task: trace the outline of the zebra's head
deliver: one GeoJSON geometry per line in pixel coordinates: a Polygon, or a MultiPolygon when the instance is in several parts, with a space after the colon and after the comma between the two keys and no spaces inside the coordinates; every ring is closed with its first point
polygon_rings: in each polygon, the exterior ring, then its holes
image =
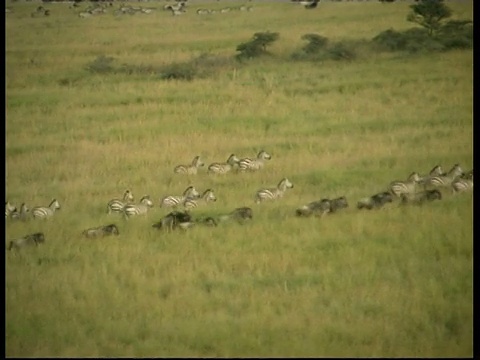
{"type": "Polygon", "coordinates": [[[61,208],[60,204],[59,203],[56,199],[53,199],[49,206],[52,210],[53,209],[57,210],[61,208]]]}
{"type": "Polygon", "coordinates": [[[442,167],[440,165],[436,165],[429,173],[430,176],[436,176],[443,175],[444,173],[442,167]]]}
{"type": "Polygon", "coordinates": [[[278,187],[279,190],[285,191],[287,189],[292,188],[295,186],[287,179],[289,178],[284,178],[279,182],[278,187]]]}
{"type": "Polygon", "coordinates": [[[265,151],[263,150],[262,150],[258,153],[257,158],[260,159],[265,160],[269,160],[271,159],[271,155],[265,151]]]}
{"type": "Polygon", "coordinates": [[[134,197],[132,193],[129,189],[127,189],[124,194],[123,200],[126,201],[132,202],[134,201],[134,197]]]}
{"type": "Polygon", "coordinates": [[[422,179],[418,173],[417,172],[413,172],[409,175],[408,180],[409,181],[420,182],[422,179]]]}
{"type": "Polygon", "coordinates": [[[234,166],[232,165],[237,164],[240,160],[235,154],[231,154],[227,160],[227,164],[234,166]]]}
{"type": "Polygon", "coordinates": [[[449,176],[453,177],[460,176],[464,173],[462,168],[461,168],[459,164],[455,164],[452,168],[448,173],[449,176]]]}
{"type": "Polygon", "coordinates": [[[18,209],[8,201],[5,204],[5,209],[6,215],[10,214],[10,213],[15,211],[18,209]]]}
{"type": "Polygon", "coordinates": [[[199,198],[200,196],[200,195],[197,190],[196,190],[194,186],[191,185],[185,189],[184,194],[183,192],[184,197],[191,198],[199,198]]]}
{"type": "Polygon", "coordinates": [[[201,167],[205,165],[203,161],[200,158],[200,156],[196,156],[193,160],[192,163],[193,166],[197,167],[201,167]]]}
{"type": "Polygon", "coordinates": [[[144,195],[140,201],[140,203],[145,205],[149,207],[153,207],[153,201],[151,200],[149,195],[144,195]]]}
{"type": "Polygon", "coordinates": [[[217,199],[212,189],[208,189],[203,193],[202,198],[207,202],[215,202],[217,199]]]}

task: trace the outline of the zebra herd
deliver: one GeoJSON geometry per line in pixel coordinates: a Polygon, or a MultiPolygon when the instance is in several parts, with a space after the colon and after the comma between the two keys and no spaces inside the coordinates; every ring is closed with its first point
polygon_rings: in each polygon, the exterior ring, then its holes
{"type": "MultiPolygon", "coordinates": [[[[448,172],[444,172],[441,166],[437,165],[425,176],[413,171],[405,180],[391,181],[383,191],[361,199],[357,202],[357,209],[379,209],[398,199],[401,205],[412,204],[419,205],[436,200],[441,200],[446,189],[455,194],[473,190],[473,169],[465,173],[459,164],[455,164],[448,172]]],[[[216,219],[210,216],[196,219],[192,218],[192,211],[200,205],[215,202],[217,198],[213,189],[209,188],[200,193],[193,185],[189,185],[181,195],[165,195],[159,199],[159,207],[171,210],[168,214],[152,225],[153,228],[169,231],[178,229],[185,230],[199,224],[210,226],[216,226],[221,222],[232,219],[240,223],[253,219],[253,211],[251,207],[239,207],[226,214],[219,215],[216,219]]],[[[144,195],[138,203],[134,203],[134,196],[131,190],[126,189],[122,198],[114,198],[107,202],[106,212],[123,214],[126,219],[139,215],[144,215],[155,206],[149,195],[144,195]]],[[[263,162],[273,157],[262,149],[255,158],[238,158],[235,154],[231,154],[225,163],[215,162],[209,165],[207,173],[224,174],[235,168],[239,171],[257,171],[263,168],[263,162]]],[[[5,204],[5,217],[12,220],[45,219],[51,218],[62,207],[54,198],[48,206],[36,206],[30,209],[24,202],[19,209],[7,200],[5,204]]],[[[345,196],[332,199],[325,198],[309,202],[296,209],[294,214],[298,217],[317,217],[322,218],[326,215],[335,213],[342,209],[348,208],[349,204],[345,196]]],[[[275,187],[262,188],[255,192],[253,199],[255,204],[282,199],[287,189],[294,189],[294,184],[284,176],[275,187]]],[[[83,230],[82,235],[87,238],[100,238],[113,235],[119,235],[119,229],[114,223],[83,230]]],[[[30,245],[37,245],[46,241],[43,233],[34,233],[9,242],[8,250],[17,249],[30,245]]],[[[199,156],[195,156],[190,165],[179,165],[174,168],[174,173],[191,175],[197,173],[197,169],[205,165],[199,156]]]]}

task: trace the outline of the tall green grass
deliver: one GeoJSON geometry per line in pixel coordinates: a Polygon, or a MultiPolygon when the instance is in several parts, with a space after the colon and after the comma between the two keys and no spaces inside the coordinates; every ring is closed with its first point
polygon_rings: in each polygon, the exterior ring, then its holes
{"type": "MultiPolygon", "coordinates": [[[[370,39],[388,28],[403,30],[414,26],[406,21],[410,1],[385,4],[370,2],[321,2],[314,12],[292,3],[251,2],[255,11],[199,16],[194,11],[200,7],[219,8],[225,4],[191,2],[187,13],[176,18],[161,10],[163,2],[144,3],[160,9],[149,15],[114,17],[112,13],[81,20],[67,4],[48,4],[52,14],[45,18],[30,18],[38,3],[6,2],[13,11],[6,15],[6,199],[16,204],[47,205],[55,196],[63,207],[50,221],[6,222],[6,241],[40,230],[46,234],[45,245],[6,253],[6,355],[10,357],[302,357],[467,357],[473,354],[473,194],[453,195],[446,190],[442,200],[420,207],[400,207],[396,201],[379,211],[357,211],[356,202],[361,198],[385,190],[390,181],[405,179],[413,170],[425,174],[438,163],[447,170],[457,162],[466,170],[473,168],[473,67],[472,50],[420,55],[373,53],[353,61],[293,62],[289,56],[303,46],[302,34],[318,33],[333,41],[370,39]],[[116,66],[123,64],[155,68],[192,59],[204,53],[233,59],[236,46],[262,31],[279,32],[280,38],[269,50],[272,56],[240,64],[232,61],[211,76],[191,81],[161,80],[156,74],[90,73],[86,67],[100,56],[114,57],[116,66]],[[219,201],[194,210],[194,216],[223,214],[241,206],[252,206],[255,218],[249,224],[223,223],[216,228],[198,227],[184,233],[160,233],[150,226],[168,212],[158,206],[161,196],[181,193],[191,183],[201,191],[213,187],[219,201]],[[207,162],[225,161],[232,152],[241,157],[254,156],[263,148],[273,155],[259,173],[209,176],[203,167],[196,176],[185,177],[172,173],[175,165],[188,163],[197,154],[207,162]],[[137,200],[146,193],[153,197],[156,206],[144,217],[129,219],[105,213],[108,200],[120,196],[130,187],[137,200]],[[295,208],[314,200],[345,195],[351,207],[321,219],[295,218],[295,208]],[[258,188],[274,186],[286,175],[296,186],[275,202],[254,205],[253,196],[258,188]],[[83,229],[116,222],[120,236],[91,242],[80,236],[83,229]]],[[[473,18],[472,1],[449,2],[455,18],[473,18]]]]}

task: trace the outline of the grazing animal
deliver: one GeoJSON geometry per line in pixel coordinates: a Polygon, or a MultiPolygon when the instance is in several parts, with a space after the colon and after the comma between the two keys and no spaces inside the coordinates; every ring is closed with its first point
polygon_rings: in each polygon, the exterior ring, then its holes
{"type": "Polygon", "coordinates": [[[187,197],[184,202],[183,205],[185,209],[185,211],[189,211],[195,208],[199,205],[198,200],[202,200],[207,204],[211,202],[215,202],[217,199],[212,189],[206,189],[200,198],[193,198],[187,197]]]}
{"type": "Polygon", "coordinates": [[[312,215],[322,217],[328,213],[333,213],[341,209],[349,207],[348,202],[345,196],[343,196],[331,200],[329,199],[323,199],[316,201],[310,203],[296,210],[296,215],[299,216],[308,217],[312,215]]]}
{"type": "Polygon", "coordinates": [[[420,205],[426,202],[429,202],[435,200],[440,200],[442,199],[442,195],[439,190],[433,189],[435,190],[427,190],[423,191],[413,194],[402,194],[401,199],[401,204],[405,205],[406,204],[413,204],[420,205]]]}
{"type": "Polygon", "coordinates": [[[421,182],[421,178],[417,172],[414,172],[408,177],[407,181],[394,181],[390,183],[389,188],[390,192],[397,197],[401,197],[402,194],[412,194],[416,192],[418,187],[419,182],[421,182]]]}
{"type": "Polygon", "coordinates": [[[87,229],[82,232],[83,235],[88,238],[96,238],[108,236],[113,235],[119,235],[119,231],[117,226],[115,224],[111,224],[109,225],[101,226],[87,229]]]}
{"type": "Polygon", "coordinates": [[[393,197],[391,193],[389,192],[381,192],[372,196],[361,199],[358,201],[357,206],[358,209],[362,209],[364,208],[368,210],[382,208],[385,204],[393,202],[393,197]]]}
{"type": "Polygon", "coordinates": [[[44,219],[52,217],[54,215],[55,211],[60,209],[61,207],[59,203],[56,199],[53,199],[51,203],[50,203],[48,207],[44,207],[40,206],[32,208],[31,212],[34,219],[35,218],[40,218],[44,219]]]}
{"type": "Polygon", "coordinates": [[[430,187],[445,187],[449,186],[459,177],[463,175],[463,171],[459,164],[455,164],[447,174],[435,176],[428,179],[429,180],[425,182],[425,187],[426,189],[430,187]]]}
{"type": "Polygon", "coordinates": [[[284,194],[286,190],[295,187],[287,178],[283,178],[278,184],[276,188],[267,188],[258,190],[255,195],[255,203],[260,203],[266,200],[273,200],[281,198],[284,194]]]}
{"type": "Polygon", "coordinates": [[[300,1],[300,4],[305,5],[303,6],[307,9],[313,9],[317,7],[318,3],[321,0],[313,0],[309,1],[300,1]]]}
{"type": "Polygon", "coordinates": [[[9,243],[8,250],[17,249],[27,246],[35,245],[36,246],[40,244],[45,242],[45,238],[43,233],[42,232],[38,232],[36,233],[30,234],[18,239],[12,240],[9,243]]]}
{"type": "Polygon", "coordinates": [[[197,14],[202,15],[206,14],[210,14],[210,10],[209,9],[205,9],[201,8],[202,9],[198,9],[196,12],[197,14]]]}
{"type": "Polygon", "coordinates": [[[126,219],[127,219],[132,216],[139,215],[143,215],[147,214],[149,208],[153,207],[153,203],[151,200],[149,195],[144,195],[141,199],[139,204],[126,204],[123,210],[126,219]]]}
{"type": "Polygon", "coordinates": [[[107,213],[109,214],[113,212],[121,213],[126,205],[134,202],[134,197],[132,193],[128,188],[124,193],[123,200],[117,199],[113,199],[108,202],[107,207],[107,213]]]}
{"type": "Polygon", "coordinates": [[[5,206],[5,218],[11,217],[10,216],[13,212],[17,211],[17,210],[16,206],[12,205],[9,201],[6,201],[5,206]]]}
{"type": "Polygon", "coordinates": [[[177,211],[173,211],[165,216],[158,222],[152,225],[152,227],[162,230],[171,231],[179,228],[184,230],[195,225],[189,213],[177,211]]]}
{"type": "Polygon", "coordinates": [[[200,195],[194,186],[188,186],[183,193],[183,195],[177,196],[172,195],[163,197],[160,202],[160,206],[165,208],[170,207],[174,208],[184,203],[187,198],[192,199],[198,198],[200,195]]]}
{"type": "Polygon", "coordinates": [[[262,150],[257,154],[257,158],[254,159],[250,158],[246,158],[240,159],[238,163],[239,169],[239,171],[256,171],[262,168],[263,168],[265,159],[266,160],[270,160],[271,159],[271,155],[266,152],[267,151],[262,150]]]}
{"type": "Polygon", "coordinates": [[[20,211],[15,211],[11,213],[11,218],[17,220],[26,221],[30,216],[30,210],[25,203],[22,203],[20,209],[20,211]]]}
{"type": "Polygon", "coordinates": [[[227,214],[221,215],[219,218],[220,221],[230,220],[231,219],[236,221],[240,223],[243,223],[248,220],[252,220],[253,218],[253,210],[249,207],[239,207],[227,214]]]}
{"type": "Polygon", "coordinates": [[[231,171],[236,164],[237,166],[240,160],[235,154],[231,154],[225,163],[215,162],[209,165],[208,168],[208,173],[219,174],[225,174],[231,171]]]}
{"type": "Polygon", "coordinates": [[[461,177],[459,177],[453,181],[451,185],[454,193],[458,193],[473,190],[473,169],[461,177]]]}
{"type": "Polygon", "coordinates": [[[191,165],[179,165],[174,168],[174,173],[181,174],[193,175],[197,174],[198,168],[204,166],[204,162],[201,161],[200,156],[196,156],[192,161],[191,165]]]}
{"type": "Polygon", "coordinates": [[[204,218],[201,218],[196,220],[196,223],[202,224],[209,227],[217,227],[218,225],[217,221],[212,217],[208,217],[204,218]]]}

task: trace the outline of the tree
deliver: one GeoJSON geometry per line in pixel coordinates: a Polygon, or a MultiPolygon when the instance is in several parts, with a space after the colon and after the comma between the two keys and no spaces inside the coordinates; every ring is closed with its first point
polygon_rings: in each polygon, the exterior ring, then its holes
{"type": "Polygon", "coordinates": [[[441,22],[451,16],[452,13],[450,9],[444,4],[444,0],[419,0],[416,4],[410,5],[412,12],[408,14],[407,19],[408,21],[416,23],[424,27],[428,30],[428,33],[431,37],[441,26],[441,22]]]}

